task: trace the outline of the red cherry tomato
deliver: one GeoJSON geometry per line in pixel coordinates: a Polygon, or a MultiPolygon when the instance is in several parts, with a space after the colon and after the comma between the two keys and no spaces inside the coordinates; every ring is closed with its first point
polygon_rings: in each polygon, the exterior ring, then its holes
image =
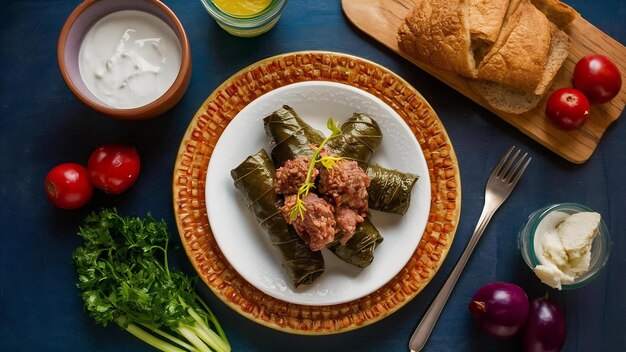
{"type": "Polygon", "coordinates": [[[48,174],[45,180],[45,191],[50,201],[56,206],[63,209],[75,209],[84,205],[90,201],[93,195],[93,188],[89,181],[89,177],[87,169],[81,165],[72,163],[64,163],[53,168],[48,174]]]}
{"type": "Polygon", "coordinates": [[[573,77],[573,83],[575,88],[583,92],[587,97],[590,102],[595,104],[604,103],[614,98],[620,91],[622,81],[620,71],[614,63],[606,57],[601,55],[596,54],[583,57],[575,66],[573,77]]]}
{"type": "Polygon", "coordinates": [[[128,146],[118,145],[104,145],[97,148],[91,155],[88,162],[89,177],[93,186],[106,192],[112,194],[119,194],[125,191],[132,186],[138,177],[140,169],[140,160],[139,156],[134,148],[128,146]]]}
{"type": "Polygon", "coordinates": [[[586,122],[588,118],[590,107],[590,103],[583,93],[576,89],[570,88],[563,88],[554,92],[548,99],[546,107],[546,115],[559,126],[564,129],[571,130],[580,126],[586,122]]]}

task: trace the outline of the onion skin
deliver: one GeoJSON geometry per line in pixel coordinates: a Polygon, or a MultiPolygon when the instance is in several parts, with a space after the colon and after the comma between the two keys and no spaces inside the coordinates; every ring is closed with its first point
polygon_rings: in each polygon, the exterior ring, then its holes
{"type": "Polygon", "coordinates": [[[566,325],[564,317],[561,311],[555,303],[545,297],[531,301],[527,323],[524,327],[522,338],[525,352],[559,352],[564,343],[566,334],[566,325]]]}
{"type": "Polygon", "coordinates": [[[500,339],[506,339],[511,337],[521,330],[527,318],[529,309],[529,303],[528,298],[524,290],[515,284],[502,282],[494,282],[483,286],[477,290],[468,306],[468,310],[474,317],[479,327],[492,337],[500,339]]]}

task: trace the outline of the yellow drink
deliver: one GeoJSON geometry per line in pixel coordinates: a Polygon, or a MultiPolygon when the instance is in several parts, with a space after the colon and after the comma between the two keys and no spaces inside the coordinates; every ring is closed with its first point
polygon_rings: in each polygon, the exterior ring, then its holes
{"type": "Polygon", "coordinates": [[[271,0],[212,0],[213,3],[222,11],[235,16],[249,16],[260,12],[266,8],[270,4],[271,0]]]}

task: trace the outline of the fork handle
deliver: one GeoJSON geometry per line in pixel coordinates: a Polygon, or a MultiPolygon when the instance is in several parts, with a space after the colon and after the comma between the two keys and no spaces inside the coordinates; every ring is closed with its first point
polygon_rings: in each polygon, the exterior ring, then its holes
{"type": "Polygon", "coordinates": [[[496,209],[492,207],[485,206],[470,240],[450,275],[441,289],[433,301],[414,332],[409,342],[409,347],[410,351],[415,352],[421,351],[426,344],[442,311],[445,306],[450,295],[468,260],[496,209]]]}

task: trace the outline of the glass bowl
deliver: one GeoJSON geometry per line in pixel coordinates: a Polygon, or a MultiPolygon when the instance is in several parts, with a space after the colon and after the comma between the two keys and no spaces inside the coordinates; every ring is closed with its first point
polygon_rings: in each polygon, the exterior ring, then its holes
{"type": "MultiPolygon", "coordinates": [[[[593,210],[583,205],[575,203],[558,203],[543,207],[532,213],[521,229],[518,235],[518,247],[526,264],[532,269],[541,264],[536,254],[534,244],[535,234],[539,224],[547,215],[555,211],[563,212],[568,214],[572,214],[580,212],[589,212],[593,210]]],[[[601,220],[598,231],[592,243],[591,252],[591,258],[588,271],[576,278],[573,283],[567,284],[562,284],[562,289],[574,289],[582,287],[590,283],[596,278],[607,263],[610,256],[612,242],[610,234],[604,220],[601,220]]]]}
{"type": "Polygon", "coordinates": [[[214,4],[212,0],[200,0],[210,15],[214,18],[218,25],[231,34],[240,37],[252,37],[260,35],[272,29],[280,17],[287,3],[287,0],[272,0],[266,8],[255,14],[246,16],[237,16],[223,11],[214,4]]]}

